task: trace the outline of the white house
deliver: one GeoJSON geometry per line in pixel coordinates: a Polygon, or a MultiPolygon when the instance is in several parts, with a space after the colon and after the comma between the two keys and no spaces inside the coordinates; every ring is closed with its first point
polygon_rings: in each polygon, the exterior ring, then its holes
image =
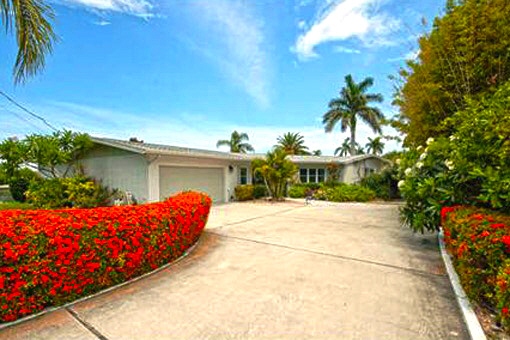
{"type": "MultiPolygon", "coordinates": [[[[212,197],[214,202],[228,202],[234,198],[234,190],[237,185],[251,183],[250,162],[256,158],[263,158],[264,154],[242,154],[226,152],[195,149],[131,141],[93,137],[95,147],[80,161],[85,174],[101,180],[107,186],[131,192],[138,201],[159,201],[177,192],[192,189],[206,192],[212,197]]],[[[288,156],[299,168],[299,177],[302,182],[323,182],[328,178],[327,165],[331,163],[341,164],[340,181],[350,183],[357,182],[367,174],[378,171],[391,162],[375,155],[359,155],[345,158],[326,156],[288,156]]]]}

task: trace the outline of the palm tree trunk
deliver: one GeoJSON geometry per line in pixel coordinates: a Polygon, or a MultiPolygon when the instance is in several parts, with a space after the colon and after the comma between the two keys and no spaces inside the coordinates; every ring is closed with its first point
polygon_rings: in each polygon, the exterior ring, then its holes
{"type": "Polygon", "coordinates": [[[356,121],[357,120],[353,119],[351,121],[350,131],[351,135],[350,140],[350,152],[351,156],[354,156],[356,152],[356,139],[355,141],[356,135],[356,121]]]}

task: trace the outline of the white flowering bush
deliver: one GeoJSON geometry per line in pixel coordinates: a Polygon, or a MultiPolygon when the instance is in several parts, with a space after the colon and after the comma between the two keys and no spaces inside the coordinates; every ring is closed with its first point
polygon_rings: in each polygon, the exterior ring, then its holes
{"type": "Polygon", "coordinates": [[[406,152],[401,158],[399,169],[399,188],[406,203],[401,209],[401,219],[415,231],[435,231],[439,229],[441,207],[457,204],[479,206],[510,213],[510,113],[510,82],[499,90],[493,97],[470,102],[466,110],[458,112],[446,122],[452,132],[452,136],[427,139],[426,147],[420,146],[406,152]]]}

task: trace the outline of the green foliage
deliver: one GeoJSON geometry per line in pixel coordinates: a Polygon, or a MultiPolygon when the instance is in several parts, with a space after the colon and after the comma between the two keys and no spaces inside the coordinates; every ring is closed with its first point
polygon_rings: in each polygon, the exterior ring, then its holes
{"type": "Polygon", "coordinates": [[[54,18],[53,10],[41,0],[25,0],[21,1],[7,0],[2,0],[0,3],[0,21],[5,27],[7,32],[10,32],[14,25],[18,50],[16,60],[13,72],[15,82],[18,83],[24,82],[27,78],[34,75],[44,67],[46,54],[51,53],[53,42],[57,39],[51,27],[51,22],[54,18]]]}
{"type": "Polygon", "coordinates": [[[35,208],[30,204],[21,202],[12,201],[8,201],[10,202],[0,202],[0,210],[13,210],[17,209],[26,210],[35,208]]]}
{"type": "Polygon", "coordinates": [[[35,172],[31,170],[26,168],[21,168],[23,169],[18,169],[14,171],[13,175],[9,177],[8,181],[9,187],[10,192],[13,199],[18,202],[25,202],[26,198],[25,194],[29,187],[30,183],[38,179],[39,177],[35,172]]]}
{"type": "Polygon", "coordinates": [[[51,135],[41,135],[35,134],[27,136],[24,140],[7,139],[0,143],[0,156],[5,162],[5,167],[7,175],[11,177],[24,164],[36,164],[40,172],[46,176],[53,177],[65,177],[69,175],[73,165],[92,147],[93,143],[87,134],[74,133],[67,130],[56,132],[51,135]]]}
{"type": "Polygon", "coordinates": [[[218,140],[216,147],[218,148],[222,146],[228,146],[230,152],[235,153],[245,153],[248,151],[254,152],[254,149],[251,144],[248,143],[249,139],[248,135],[245,133],[240,133],[236,131],[233,131],[229,140],[218,140]]]}
{"type": "Polygon", "coordinates": [[[334,162],[330,162],[332,163],[327,164],[326,168],[328,176],[327,177],[326,181],[329,183],[336,183],[339,181],[342,168],[343,167],[339,164],[334,162]]]}
{"type": "Polygon", "coordinates": [[[294,185],[288,189],[288,196],[291,198],[305,198],[306,196],[306,191],[309,190],[309,189],[304,186],[300,185],[294,185]]]}
{"type": "Polygon", "coordinates": [[[304,137],[298,133],[294,133],[288,132],[277,138],[278,143],[274,148],[279,148],[289,155],[310,155],[310,152],[308,151],[308,147],[304,145],[304,137]]]}
{"type": "Polygon", "coordinates": [[[256,199],[262,198],[267,196],[268,194],[266,186],[262,184],[256,184],[254,185],[253,186],[253,198],[256,199]]]}
{"type": "Polygon", "coordinates": [[[366,145],[367,150],[366,148],[368,154],[373,154],[375,155],[382,154],[384,147],[385,144],[381,141],[381,137],[379,136],[372,139],[373,138],[368,137],[369,142],[366,145]]]}
{"type": "Polygon", "coordinates": [[[375,192],[377,198],[385,200],[395,199],[400,197],[397,185],[398,181],[398,169],[395,165],[394,167],[384,169],[384,170],[379,173],[374,173],[362,179],[360,184],[364,187],[368,188],[375,192]]]}
{"type": "Polygon", "coordinates": [[[447,13],[444,17],[435,19],[431,33],[423,36],[419,39],[420,52],[417,61],[408,61],[407,68],[400,71],[401,83],[396,85],[395,103],[400,106],[400,115],[393,125],[406,134],[405,145],[412,146],[422,145],[428,137],[447,136],[452,133],[452,125],[441,124],[447,118],[466,107],[466,98],[495,93],[496,89],[510,79],[510,7],[507,0],[465,0],[456,5],[449,5],[447,13]]]}
{"type": "Polygon", "coordinates": [[[254,198],[254,186],[252,185],[238,185],[235,189],[235,196],[237,201],[242,201],[253,200],[254,198]]]}
{"type": "Polygon", "coordinates": [[[88,208],[110,205],[112,198],[116,193],[116,190],[111,190],[90,178],[82,176],[76,176],[68,178],[54,178],[33,182],[26,193],[28,202],[34,206],[40,208],[60,208],[65,207],[88,208]]]}
{"type": "Polygon", "coordinates": [[[400,173],[402,179],[398,184],[407,204],[401,210],[403,219],[413,230],[422,232],[426,230],[433,231],[439,227],[439,212],[441,207],[456,204],[467,204],[495,209],[508,213],[510,209],[510,139],[510,116],[507,111],[510,104],[510,83],[505,85],[493,95],[479,101],[469,100],[467,108],[457,113],[449,119],[449,123],[456,128],[454,132],[449,138],[442,137],[436,140],[429,139],[427,148],[420,146],[405,153],[402,158],[400,173]]]}
{"type": "Polygon", "coordinates": [[[282,150],[277,148],[272,151],[268,152],[265,159],[253,159],[251,166],[255,174],[258,174],[263,177],[266,186],[269,194],[273,200],[279,200],[283,199],[287,183],[293,179],[297,172],[297,167],[294,163],[287,159],[286,160],[287,154],[282,150]]]}
{"type": "Polygon", "coordinates": [[[356,128],[358,118],[368,125],[375,133],[381,133],[381,123],[384,117],[381,111],[376,107],[369,105],[374,102],[380,103],[384,100],[381,94],[375,94],[367,93],[368,88],[373,85],[373,78],[368,77],[359,83],[355,82],[350,74],[345,77],[345,85],[340,92],[340,96],[331,100],[329,104],[329,111],[323,115],[323,122],[326,132],[331,132],[338,123],[340,123],[341,131],[344,132],[348,129],[350,130],[350,155],[359,154],[360,148],[356,147],[356,128]]]}
{"type": "Polygon", "coordinates": [[[375,192],[369,189],[359,185],[342,183],[340,183],[333,185],[324,185],[314,194],[314,198],[321,200],[325,200],[333,202],[365,202],[373,200],[376,196],[375,192]]]}

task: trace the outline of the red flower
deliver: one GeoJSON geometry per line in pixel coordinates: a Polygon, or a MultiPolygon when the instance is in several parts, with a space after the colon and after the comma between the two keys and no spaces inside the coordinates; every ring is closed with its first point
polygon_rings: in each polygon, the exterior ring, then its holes
{"type": "Polygon", "coordinates": [[[509,312],[509,308],[507,307],[503,307],[501,311],[501,313],[503,316],[507,316],[509,312]]]}

